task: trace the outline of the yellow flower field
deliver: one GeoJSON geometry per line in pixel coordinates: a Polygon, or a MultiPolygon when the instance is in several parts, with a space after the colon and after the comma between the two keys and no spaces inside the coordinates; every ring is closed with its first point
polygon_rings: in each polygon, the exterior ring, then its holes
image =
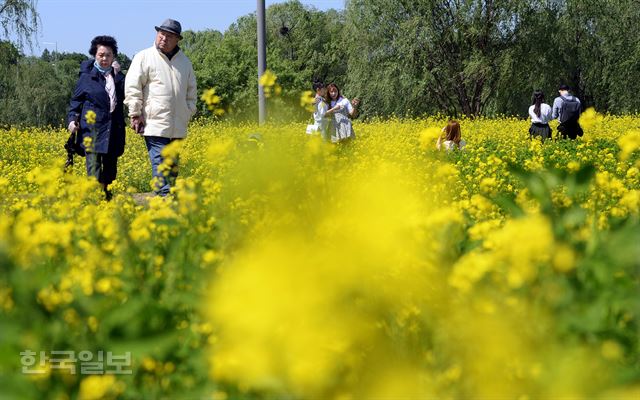
{"type": "Polygon", "coordinates": [[[585,136],[575,141],[539,142],[528,138],[528,122],[512,118],[461,120],[466,150],[447,153],[434,149],[444,118],[355,122],[356,140],[332,146],[304,133],[306,123],[264,127],[196,121],[180,150],[180,174],[171,198],[140,201],[137,193],[150,191],[151,169],[142,139],[129,130],[126,151],[119,161],[113,201],[105,202],[99,185],[85,176],[84,160],[78,156],[71,174],[63,173],[65,130],[0,131],[0,381],[4,399],[194,399],[497,399],[638,399],[640,392],[640,118],[636,116],[602,116],[590,111],[584,115],[585,136]]]}

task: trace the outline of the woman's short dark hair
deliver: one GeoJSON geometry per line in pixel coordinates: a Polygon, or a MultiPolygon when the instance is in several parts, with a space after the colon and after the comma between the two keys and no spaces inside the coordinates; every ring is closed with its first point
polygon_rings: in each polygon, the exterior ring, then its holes
{"type": "Polygon", "coordinates": [[[325,87],[325,84],[321,81],[317,80],[313,82],[312,87],[314,91],[316,91],[325,87]]]}
{"type": "Polygon", "coordinates": [[[89,50],[89,54],[95,57],[97,51],[97,47],[100,46],[110,47],[112,50],[115,57],[118,51],[117,42],[114,37],[102,35],[104,36],[96,36],[91,42],[91,46],[89,50]]]}

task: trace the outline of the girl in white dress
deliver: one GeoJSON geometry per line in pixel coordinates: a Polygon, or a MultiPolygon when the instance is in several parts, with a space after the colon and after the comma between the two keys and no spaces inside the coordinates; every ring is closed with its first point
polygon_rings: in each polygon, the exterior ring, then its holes
{"type": "Polygon", "coordinates": [[[341,96],[340,90],[336,84],[332,83],[327,86],[329,101],[330,101],[329,105],[330,109],[326,112],[325,116],[333,116],[333,128],[330,127],[331,139],[333,143],[339,142],[355,138],[355,133],[352,126],[351,119],[357,117],[359,101],[358,99],[354,99],[353,105],[347,98],[341,96]]]}

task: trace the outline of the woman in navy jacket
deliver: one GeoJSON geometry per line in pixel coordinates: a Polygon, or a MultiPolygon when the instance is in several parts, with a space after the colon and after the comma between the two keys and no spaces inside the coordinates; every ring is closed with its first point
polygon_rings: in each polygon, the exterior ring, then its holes
{"type": "Polygon", "coordinates": [[[95,58],[82,62],[80,69],[79,78],[70,103],[68,118],[68,128],[70,132],[78,132],[77,138],[81,143],[86,152],[86,163],[88,176],[94,176],[103,185],[106,197],[109,201],[111,194],[106,188],[116,178],[117,170],[117,158],[124,153],[125,137],[125,127],[123,107],[124,93],[124,76],[118,69],[113,66],[117,51],[117,41],[111,36],[97,36],[92,40],[89,54],[95,58]]]}

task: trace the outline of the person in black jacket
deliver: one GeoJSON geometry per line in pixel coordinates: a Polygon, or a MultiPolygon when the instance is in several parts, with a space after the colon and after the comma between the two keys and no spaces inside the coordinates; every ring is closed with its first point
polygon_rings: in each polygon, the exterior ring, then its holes
{"type": "Polygon", "coordinates": [[[95,58],[82,62],[80,69],[79,78],[71,100],[67,119],[69,132],[77,134],[80,145],[86,154],[86,164],[88,176],[95,176],[103,186],[107,200],[111,199],[111,193],[107,187],[115,180],[117,172],[117,159],[124,153],[125,139],[125,125],[123,108],[124,92],[124,76],[119,70],[119,66],[114,61],[117,54],[117,42],[112,36],[97,36],[91,42],[89,54],[95,58]]]}

